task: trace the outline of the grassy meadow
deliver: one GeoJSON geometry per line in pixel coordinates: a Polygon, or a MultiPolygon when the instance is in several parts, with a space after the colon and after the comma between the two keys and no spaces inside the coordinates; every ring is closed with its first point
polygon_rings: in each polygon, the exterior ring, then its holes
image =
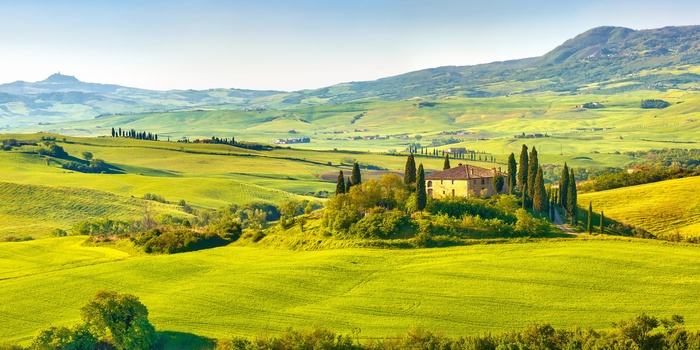
{"type": "Polygon", "coordinates": [[[81,246],[84,237],[66,237],[16,243],[0,243],[0,338],[7,341],[27,341],[40,329],[53,325],[69,325],[78,321],[80,307],[98,290],[107,289],[136,294],[149,309],[151,320],[158,330],[188,333],[206,337],[249,336],[277,333],[289,327],[302,328],[320,325],[348,334],[359,327],[361,338],[382,337],[404,332],[415,325],[453,335],[507,330],[538,322],[550,322],[557,327],[583,326],[608,329],[611,322],[644,312],[667,317],[673,314],[684,314],[689,328],[700,328],[700,318],[691,311],[700,306],[696,297],[700,282],[696,277],[700,271],[700,247],[639,240],[599,240],[567,239],[542,242],[483,245],[437,249],[383,250],[354,248],[307,251],[231,246],[175,255],[133,256],[107,248],[81,246]]]}
{"type": "Polygon", "coordinates": [[[619,222],[631,224],[646,230],[655,235],[664,236],[679,234],[683,236],[700,236],[700,199],[697,195],[700,188],[700,177],[690,177],[616,189],[579,195],[578,200],[579,206],[587,210],[589,202],[592,203],[594,212],[598,214],[604,210],[605,217],[619,222]]]}

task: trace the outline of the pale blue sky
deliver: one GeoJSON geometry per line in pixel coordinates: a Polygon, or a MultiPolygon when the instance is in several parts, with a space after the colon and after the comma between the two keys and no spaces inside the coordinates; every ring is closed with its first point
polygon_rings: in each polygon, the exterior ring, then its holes
{"type": "Polygon", "coordinates": [[[371,80],[415,70],[446,65],[467,65],[542,55],[567,39],[596,26],[611,25],[640,29],[699,24],[700,1],[600,0],[571,1],[559,0],[508,1],[498,0],[373,0],[319,0],[145,1],[66,0],[62,1],[0,0],[0,83],[19,80],[38,81],[57,71],[90,82],[110,83],[153,89],[179,89],[234,88],[292,90],[321,87],[348,81],[371,80]]]}

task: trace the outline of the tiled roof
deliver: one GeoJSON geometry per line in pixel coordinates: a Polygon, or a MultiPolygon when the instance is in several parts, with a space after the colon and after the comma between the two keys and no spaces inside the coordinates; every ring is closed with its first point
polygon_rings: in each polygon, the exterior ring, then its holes
{"type": "Polygon", "coordinates": [[[425,180],[461,180],[485,178],[490,178],[494,177],[494,170],[470,165],[459,165],[459,166],[438,172],[433,173],[425,176],[425,180]]]}

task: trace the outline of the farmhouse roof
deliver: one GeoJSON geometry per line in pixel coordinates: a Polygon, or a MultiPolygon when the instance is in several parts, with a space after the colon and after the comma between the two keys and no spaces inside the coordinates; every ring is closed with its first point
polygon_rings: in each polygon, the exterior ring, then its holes
{"type": "Polygon", "coordinates": [[[433,173],[425,176],[425,180],[464,180],[469,179],[492,178],[496,172],[494,169],[490,169],[469,165],[459,165],[459,166],[438,172],[433,173]]]}

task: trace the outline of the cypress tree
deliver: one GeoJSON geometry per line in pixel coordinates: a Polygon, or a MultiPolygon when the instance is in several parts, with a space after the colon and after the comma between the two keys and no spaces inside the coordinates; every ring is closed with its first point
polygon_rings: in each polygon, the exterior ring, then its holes
{"type": "Polygon", "coordinates": [[[446,170],[451,168],[450,164],[449,155],[450,154],[445,154],[445,157],[443,166],[443,170],[446,170]]]}
{"type": "Polygon", "coordinates": [[[528,147],[523,143],[520,155],[519,164],[519,168],[517,176],[517,181],[519,190],[524,198],[527,193],[528,175],[528,152],[527,154],[528,147]]]}
{"type": "Polygon", "coordinates": [[[114,127],[112,127],[111,130],[111,136],[114,137],[115,137],[116,132],[115,131],[114,127]]]}
{"type": "Polygon", "coordinates": [[[407,184],[411,184],[416,183],[416,168],[413,153],[410,153],[410,154],[407,159],[405,167],[404,179],[404,183],[407,184]]]}
{"type": "Polygon", "coordinates": [[[345,182],[345,192],[343,193],[350,193],[350,189],[352,186],[351,179],[352,178],[348,177],[345,182]]]}
{"type": "Polygon", "coordinates": [[[604,213],[605,212],[601,211],[600,221],[599,232],[601,234],[605,233],[604,232],[604,213]]]}
{"type": "Polygon", "coordinates": [[[527,179],[527,193],[530,198],[534,198],[534,193],[536,189],[535,181],[539,167],[538,160],[538,155],[535,146],[533,146],[529,156],[528,172],[527,179]]]}
{"type": "Polygon", "coordinates": [[[567,195],[567,199],[568,203],[567,204],[569,208],[569,213],[571,217],[571,224],[575,226],[577,219],[577,202],[576,185],[575,176],[573,168],[570,171],[568,191],[567,195]]]}
{"type": "Polygon", "coordinates": [[[546,195],[546,191],[544,183],[542,168],[538,167],[533,184],[534,189],[533,194],[533,209],[542,214],[546,212],[548,208],[548,201],[546,195]]]}
{"type": "Polygon", "coordinates": [[[424,168],[421,162],[418,169],[418,176],[416,190],[416,209],[420,211],[424,210],[427,204],[427,196],[425,184],[425,177],[424,168]]]}
{"type": "Polygon", "coordinates": [[[566,162],[563,167],[558,193],[559,191],[559,203],[568,213],[568,202],[567,198],[569,185],[569,173],[568,168],[566,162]]]}
{"type": "Polygon", "coordinates": [[[337,180],[336,191],[336,195],[342,194],[345,193],[345,180],[344,175],[342,170],[340,170],[339,173],[337,180]]]}
{"type": "Polygon", "coordinates": [[[516,167],[517,167],[513,153],[511,153],[508,159],[507,182],[509,194],[516,194],[517,178],[517,172],[516,167]]]}
{"type": "Polygon", "coordinates": [[[353,166],[352,174],[351,178],[352,182],[352,186],[358,185],[362,183],[361,179],[361,175],[359,165],[356,161],[353,166]]]}
{"type": "Polygon", "coordinates": [[[587,227],[589,235],[590,234],[592,234],[593,227],[592,220],[592,202],[589,201],[588,216],[587,227]]]}

